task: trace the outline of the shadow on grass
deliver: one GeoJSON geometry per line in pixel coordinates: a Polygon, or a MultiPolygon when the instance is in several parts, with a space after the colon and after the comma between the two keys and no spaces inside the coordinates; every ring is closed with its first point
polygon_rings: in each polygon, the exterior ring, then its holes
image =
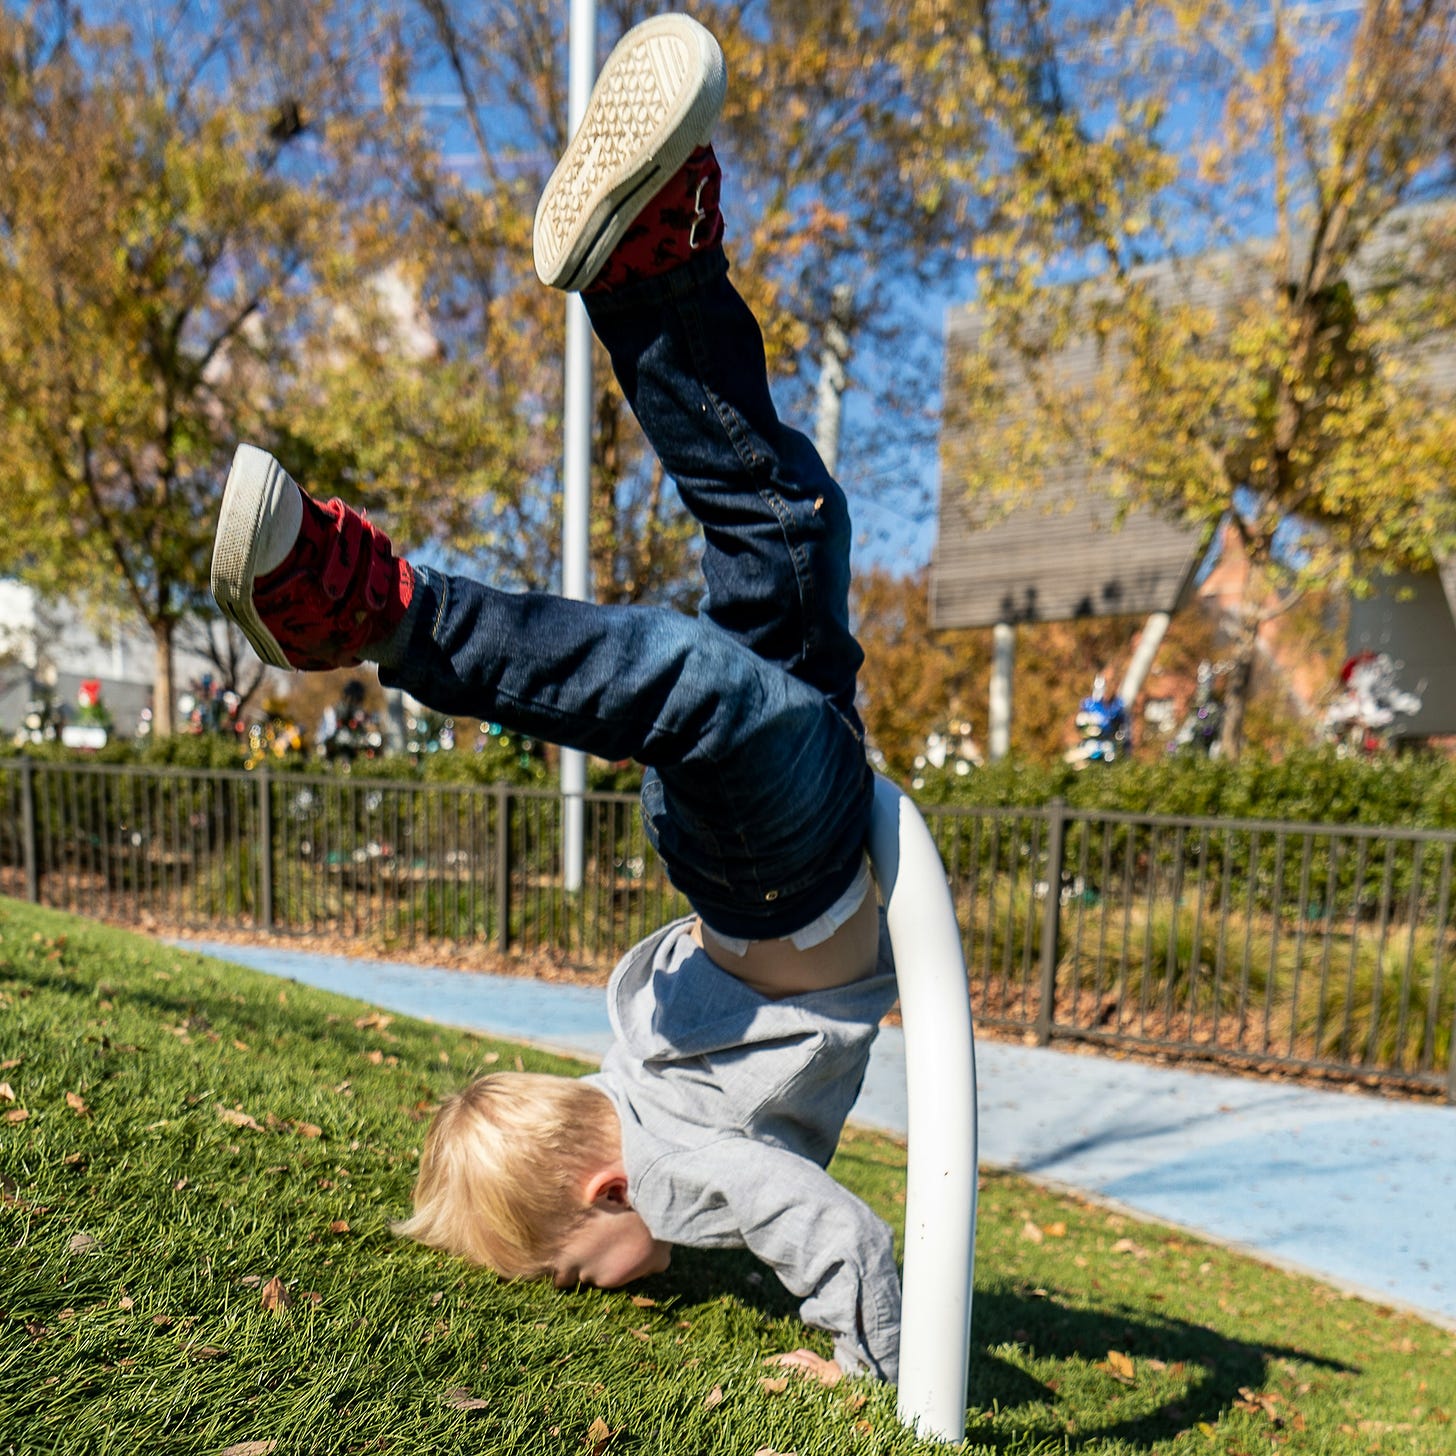
{"type": "MultiPolygon", "coordinates": [[[[1019,1410],[1025,1422],[1063,1435],[1069,1450],[1117,1440],[1147,1450],[1205,1422],[1213,1425],[1241,1399],[1241,1389],[1258,1390],[1266,1383],[1271,1360],[1294,1360],[1331,1371],[1350,1372],[1354,1367],[1290,1346],[1253,1343],[1232,1338],[1201,1324],[1119,1308],[1076,1309],[1060,1302],[1054,1290],[1042,1297],[1006,1290],[978,1291],[974,1301],[972,1355],[968,1389],[972,1411],[1019,1410]],[[1088,1423],[1084,1401],[1075,1432],[1065,1430],[1068,1412],[1058,1409],[1057,1385],[1046,1383],[992,1350],[1009,1344],[1022,1348],[1030,1361],[1104,1362],[1111,1350],[1125,1353],[1137,1361],[1156,1360],[1182,1374],[1183,1392],[1149,1409],[1118,1417],[1116,1400],[1109,1400],[1106,1424],[1088,1423]]],[[[972,1415],[971,1438],[995,1450],[1013,1441],[1013,1434],[980,1428],[972,1415]]],[[[1117,1390],[1109,1373],[1109,1395],[1117,1390]]]]}
{"type": "MultiPolygon", "coordinates": [[[[1354,1373],[1355,1367],[1295,1347],[1242,1341],[1193,1322],[1115,1306],[1091,1309],[1071,1307],[1053,1290],[1044,1296],[1004,1289],[978,1290],[974,1299],[971,1367],[968,1382],[969,1440],[992,1451],[1024,1446],[1028,1429],[1064,1441],[1069,1451],[1120,1441],[1147,1452],[1204,1423],[1215,1424],[1243,1398],[1241,1390],[1259,1391],[1267,1384],[1271,1361],[1290,1360],[1329,1371],[1354,1373]],[[1138,1388],[1119,1383],[1111,1373],[1089,1374],[1086,1367],[1104,1364],[1111,1350],[1127,1354],[1139,1365],[1135,1381],[1150,1394],[1137,1401],[1138,1388]],[[1016,1355],[993,1353],[1015,1345],[1029,1365],[1056,1362],[1069,1366],[1042,1379],[1017,1363],[1016,1355]],[[1152,1381],[1179,1386],[1177,1392],[1159,1400],[1152,1381]],[[1016,1413],[1016,1430],[996,1429],[1010,1411],[1016,1413]],[[1059,1389],[1081,1381],[1076,1397],[1062,1399],[1059,1389]],[[1106,1398],[1100,1400],[1088,1380],[1107,1382],[1106,1398]],[[1143,1363],[1154,1359],[1167,1368],[1155,1374],[1143,1363]],[[1105,1410],[1106,1420],[1089,1419],[1089,1410],[1105,1410]],[[1138,1410],[1119,1414],[1131,1402],[1138,1410]],[[979,1413],[996,1412],[995,1422],[979,1413]]],[[[690,1303],[726,1294],[767,1319],[794,1318],[799,1303],[747,1252],[678,1249],[670,1272],[641,1286],[659,1298],[677,1295],[690,1303]]]]}

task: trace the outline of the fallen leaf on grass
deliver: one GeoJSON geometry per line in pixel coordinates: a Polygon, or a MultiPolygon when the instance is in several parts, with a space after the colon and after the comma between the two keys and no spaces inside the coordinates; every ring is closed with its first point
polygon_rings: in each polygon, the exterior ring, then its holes
{"type": "Polygon", "coordinates": [[[97,1241],[95,1237],[85,1232],[81,1232],[74,1235],[69,1242],[68,1247],[71,1253],[80,1253],[88,1251],[97,1246],[97,1241]]]}
{"type": "Polygon", "coordinates": [[[705,1397],[702,1403],[704,1409],[712,1409],[722,1403],[725,1398],[721,1385],[715,1385],[705,1397]]]}
{"type": "Polygon", "coordinates": [[[1117,1240],[1112,1246],[1112,1253],[1124,1253],[1131,1254],[1135,1259],[1142,1260],[1151,1257],[1150,1251],[1129,1238],[1124,1237],[1117,1240]]]}
{"type": "Polygon", "coordinates": [[[322,1137],[322,1128],[315,1124],[304,1122],[297,1122],[292,1125],[295,1133],[300,1136],[309,1139],[318,1139],[322,1137]]]}
{"type": "Polygon", "coordinates": [[[1261,1412],[1271,1420],[1278,1421],[1276,1408],[1278,1397],[1270,1393],[1256,1392],[1248,1387],[1239,1387],[1239,1399],[1233,1402],[1234,1408],[1248,1413],[1257,1414],[1261,1412]]]}
{"type": "Polygon", "coordinates": [[[797,1456],[797,1451],[793,1450],[786,1452],[778,1452],[776,1448],[766,1447],[761,1447],[754,1454],[754,1456],[797,1456]]]}
{"type": "Polygon", "coordinates": [[[22,1064],[23,1058],[16,1057],[0,1061],[0,1070],[10,1070],[22,1064]]]}
{"type": "Polygon", "coordinates": [[[358,1030],[375,1029],[382,1031],[388,1027],[394,1020],[393,1016],[376,1012],[372,1012],[358,1018],[353,1023],[358,1030]]]}
{"type": "Polygon", "coordinates": [[[221,1104],[216,1104],[216,1108],[219,1118],[228,1124],[256,1131],[263,1132],[264,1128],[252,1117],[238,1109],[230,1109],[221,1104]]]}
{"type": "Polygon", "coordinates": [[[12,1101],[16,1100],[16,1095],[12,1087],[8,1082],[0,1082],[0,1100],[8,1101],[12,1101]]]}
{"type": "Polygon", "coordinates": [[[334,1234],[343,1234],[349,1232],[350,1226],[346,1219],[338,1219],[331,1222],[329,1226],[329,1231],[334,1234]]]}
{"type": "Polygon", "coordinates": [[[590,1452],[590,1456],[600,1456],[612,1438],[613,1433],[604,1420],[599,1417],[593,1419],[584,1438],[590,1452]]]}
{"type": "Polygon", "coordinates": [[[278,1444],[276,1440],[259,1440],[237,1443],[232,1445],[220,1452],[218,1456],[267,1456],[274,1451],[278,1444]]]}
{"type": "Polygon", "coordinates": [[[837,1386],[843,1378],[842,1370],[835,1361],[821,1357],[809,1349],[800,1349],[767,1357],[761,1363],[787,1369],[798,1374],[815,1380],[827,1387],[837,1386]]]}
{"type": "Polygon", "coordinates": [[[1042,1229],[1031,1220],[1027,1220],[1023,1225],[1021,1232],[1022,1239],[1037,1244],[1042,1243],[1044,1236],[1042,1229]]]}
{"type": "Polygon", "coordinates": [[[759,1382],[761,1387],[766,1393],[773,1394],[782,1393],[787,1387],[789,1382],[787,1375],[778,1377],[761,1377],[759,1382]]]}
{"type": "Polygon", "coordinates": [[[1130,1385],[1135,1383],[1135,1368],[1133,1360],[1125,1353],[1110,1349],[1104,1362],[1100,1362],[1098,1367],[1121,1382],[1130,1385]]]}
{"type": "Polygon", "coordinates": [[[466,1387],[455,1387],[444,1392],[442,1402],[451,1409],[467,1412],[487,1409],[488,1403],[485,1399],[477,1397],[466,1387]]]}
{"type": "Polygon", "coordinates": [[[289,1307],[294,1301],[294,1297],[280,1278],[274,1275],[263,1287],[260,1298],[262,1308],[276,1313],[289,1307]]]}
{"type": "Polygon", "coordinates": [[[66,1104],[79,1116],[90,1116],[90,1110],[81,1095],[68,1090],[65,1094],[66,1104]]]}
{"type": "Polygon", "coordinates": [[[656,1307],[657,1301],[651,1297],[639,1294],[635,1294],[630,1297],[633,1304],[640,1308],[651,1308],[656,1307]]]}
{"type": "Polygon", "coordinates": [[[7,1111],[4,1116],[6,1122],[18,1124],[27,1120],[30,1115],[28,1110],[23,1108],[18,1108],[7,1111]]]}

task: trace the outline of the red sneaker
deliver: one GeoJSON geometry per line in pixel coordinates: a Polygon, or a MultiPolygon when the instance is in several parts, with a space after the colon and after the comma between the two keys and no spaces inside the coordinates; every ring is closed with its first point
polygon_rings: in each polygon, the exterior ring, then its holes
{"type": "Polygon", "coordinates": [[[249,445],[239,445],[225,488],[211,566],[212,593],[224,614],[237,624],[260,657],[272,666],[319,670],[357,665],[366,655],[364,649],[387,638],[401,622],[413,594],[414,574],[407,561],[396,557],[388,537],[359,513],[336,499],[322,505],[301,489],[270,454],[249,445]]]}
{"type": "MultiPolygon", "coordinates": [[[[572,292],[592,286],[634,222],[665,192],[669,194],[659,229],[672,212],[686,254],[708,245],[708,217],[696,222],[699,182],[694,176],[686,194],[674,189],[685,163],[706,146],[726,95],[726,73],[721,48],[709,31],[686,15],[669,14],[643,22],[626,33],[603,65],[579,126],[545,186],[535,214],[533,244],[536,269],[543,283],[572,292]]],[[[716,180],[711,213],[716,216],[716,180]]]]}
{"type": "Polygon", "coordinates": [[[682,167],[629,226],[602,268],[583,292],[606,291],[643,278],[659,275],[688,260],[696,252],[720,243],[723,235],[723,221],[719,208],[721,171],[711,144],[695,150],[682,167]]]}

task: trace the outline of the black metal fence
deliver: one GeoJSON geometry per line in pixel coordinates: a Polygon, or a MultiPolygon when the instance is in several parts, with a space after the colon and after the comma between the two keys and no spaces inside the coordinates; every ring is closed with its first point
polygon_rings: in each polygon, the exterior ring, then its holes
{"type": "MultiPolygon", "coordinates": [[[[1049,1040],[1070,1037],[1124,1047],[1359,1076],[1441,1092],[1456,1101],[1456,976],[1453,972],[1452,875],[1456,833],[1070,810],[1056,803],[1042,809],[925,809],[948,874],[964,937],[973,1005],[980,1023],[1049,1040]]],[[[586,795],[583,885],[569,894],[562,880],[563,799],[553,791],[294,774],[164,770],[14,759],[0,762],[0,892],[157,931],[237,929],[359,939],[377,950],[435,942],[607,961],[685,907],[645,839],[632,795],[586,795]]]]}

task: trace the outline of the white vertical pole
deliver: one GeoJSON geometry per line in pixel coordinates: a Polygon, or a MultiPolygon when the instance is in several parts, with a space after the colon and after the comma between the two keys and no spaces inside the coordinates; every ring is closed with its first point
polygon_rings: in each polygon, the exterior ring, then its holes
{"type": "Polygon", "coordinates": [[[959,931],[942,861],[916,806],[889,781],[877,777],[869,844],[895,955],[906,1056],[908,1156],[902,1323],[898,1396],[898,1418],[922,1435],[956,1443],[964,1439],[977,1199],[977,1120],[974,1043],[966,972],[959,931]]]}
{"type": "Polygon", "coordinates": [[[848,328],[853,295],[849,285],[839,284],[832,289],[830,312],[826,325],[817,393],[815,445],[828,473],[835,477],[841,436],[842,398],[847,385],[846,365],[850,352],[848,328]]]}
{"type": "MultiPolygon", "coordinates": [[[[587,601],[591,594],[589,547],[592,371],[592,329],[579,295],[569,294],[566,301],[562,565],[564,597],[587,601]]],[[[569,22],[568,136],[575,133],[583,117],[596,75],[596,25],[595,0],[571,0],[569,22]]],[[[564,808],[563,841],[563,887],[570,894],[582,889],[584,862],[584,797],[586,785],[586,756],[577,750],[561,750],[561,786],[564,808]]]]}
{"type": "Polygon", "coordinates": [[[1133,712],[1134,704],[1150,670],[1170,623],[1170,613],[1156,612],[1149,616],[1144,626],[1136,649],[1118,691],[1126,707],[1130,719],[1133,712]]]}
{"type": "Polygon", "coordinates": [[[1014,665],[1015,628],[1011,623],[1001,622],[993,626],[993,657],[989,699],[988,743],[991,761],[1001,761],[1009,754],[1012,713],[1012,689],[1014,665]]]}

